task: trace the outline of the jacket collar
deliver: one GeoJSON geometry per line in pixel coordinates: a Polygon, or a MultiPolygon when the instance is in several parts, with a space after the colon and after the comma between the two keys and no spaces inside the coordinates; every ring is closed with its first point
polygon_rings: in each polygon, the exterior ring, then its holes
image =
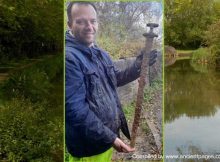
{"type": "Polygon", "coordinates": [[[92,47],[88,47],[83,44],[80,42],[75,38],[74,37],[70,31],[68,31],[70,30],[66,31],[66,46],[72,47],[77,49],[81,51],[84,55],[85,54],[91,58],[92,58],[94,54],[93,55],[94,50],[98,51],[99,54],[101,52],[97,45],[95,43],[92,47]]]}

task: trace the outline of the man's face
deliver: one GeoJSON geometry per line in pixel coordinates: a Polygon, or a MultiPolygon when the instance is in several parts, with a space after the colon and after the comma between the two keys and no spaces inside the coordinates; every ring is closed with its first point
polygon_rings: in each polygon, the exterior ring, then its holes
{"type": "Polygon", "coordinates": [[[69,27],[73,34],[76,39],[77,39],[84,44],[88,46],[91,46],[95,39],[95,36],[98,29],[97,15],[95,9],[90,5],[78,5],[76,4],[72,6],[71,15],[72,13],[72,22],[70,22],[69,27]]]}

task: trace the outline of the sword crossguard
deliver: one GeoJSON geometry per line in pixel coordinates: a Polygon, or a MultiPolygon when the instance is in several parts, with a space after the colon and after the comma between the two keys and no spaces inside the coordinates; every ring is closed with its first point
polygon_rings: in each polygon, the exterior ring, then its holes
{"type": "Polygon", "coordinates": [[[154,33],[153,34],[153,29],[159,26],[158,24],[154,23],[149,23],[148,22],[147,27],[150,27],[150,31],[148,33],[144,33],[143,36],[147,38],[151,38],[158,37],[158,35],[154,33]]]}

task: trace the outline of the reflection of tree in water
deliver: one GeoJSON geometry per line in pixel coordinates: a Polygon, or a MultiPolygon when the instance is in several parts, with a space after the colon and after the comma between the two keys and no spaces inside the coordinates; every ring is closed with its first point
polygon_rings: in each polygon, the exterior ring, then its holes
{"type": "MultiPolygon", "coordinates": [[[[208,154],[202,151],[202,149],[198,146],[192,145],[194,144],[189,144],[189,145],[178,147],[177,146],[176,150],[178,153],[178,155],[202,155],[200,156],[205,155],[203,156],[207,155],[211,155],[209,154],[208,154]]],[[[185,162],[215,162],[215,161],[217,162],[218,159],[214,159],[214,158],[207,159],[203,158],[204,159],[194,158],[195,159],[187,158],[188,159],[184,158],[186,159],[184,159],[179,160],[178,158],[178,161],[185,162]]]]}
{"type": "Polygon", "coordinates": [[[216,105],[220,105],[220,85],[219,87],[220,80],[217,76],[217,72],[202,73],[195,71],[190,65],[190,60],[182,60],[177,62],[171,66],[166,68],[165,75],[165,122],[170,122],[184,114],[189,117],[213,116],[217,110],[216,105]]]}

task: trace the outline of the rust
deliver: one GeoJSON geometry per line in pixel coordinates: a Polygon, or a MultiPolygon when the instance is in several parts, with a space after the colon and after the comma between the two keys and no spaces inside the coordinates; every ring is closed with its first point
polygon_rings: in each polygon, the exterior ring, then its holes
{"type": "Polygon", "coordinates": [[[157,37],[157,35],[153,33],[153,28],[159,26],[156,24],[151,23],[146,25],[151,28],[149,33],[142,34],[145,36],[146,40],[144,51],[143,59],[141,67],[141,72],[139,82],[138,92],[136,102],[135,112],[134,119],[132,127],[131,142],[131,147],[134,147],[138,128],[139,127],[141,114],[142,105],[144,97],[144,87],[150,85],[149,80],[149,63],[150,53],[153,45],[153,41],[154,37],[157,37]]]}

